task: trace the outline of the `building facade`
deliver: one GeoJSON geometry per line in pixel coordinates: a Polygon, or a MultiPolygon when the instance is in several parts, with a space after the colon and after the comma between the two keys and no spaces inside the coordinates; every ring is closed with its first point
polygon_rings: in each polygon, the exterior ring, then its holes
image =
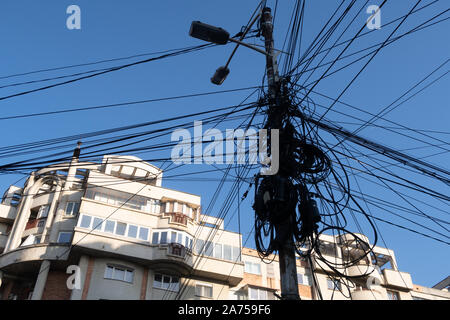
{"type": "MultiPolygon", "coordinates": [[[[0,299],[67,300],[131,299],[137,300],[202,299],[238,300],[253,299],[278,299],[280,287],[278,261],[276,256],[269,257],[272,263],[263,263],[254,249],[240,247],[242,239],[240,234],[225,230],[223,220],[202,213],[200,196],[162,187],[163,172],[158,168],[135,157],[111,155],[104,156],[102,163],[79,162],[76,151],[71,162],[51,166],[31,173],[23,188],[12,186],[7,189],[0,205],[0,299]]],[[[409,274],[398,270],[393,250],[376,247],[377,265],[368,260],[345,271],[350,275],[374,269],[369,277],[353,284],[349,294],[335,289],[348,283],[341,284],[329,278],[331,270],[314,259],[312,265],[297,258],[299,292],[302,299],[354,299],[450,299],[448,291],[414,285],[409,274]]],[[[323,236],[322,244],[333,259],[344,259],[343,248],[352,247],[349,239],[323,236]]]]}

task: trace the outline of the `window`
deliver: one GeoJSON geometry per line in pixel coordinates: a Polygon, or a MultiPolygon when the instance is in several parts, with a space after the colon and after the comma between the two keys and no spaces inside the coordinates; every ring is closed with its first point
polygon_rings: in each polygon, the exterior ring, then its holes
{"type": "Polygon", "coordinates": [[[212,298],[213,296],[213,288],[211,285],[203,284],[196,284],[195,289],[195,295],[198,296],[212,298]]]}
{"type": "Polygon", "coordinates": [[[149,228],[143,227],[138,226],[120,222],[111,220],[105,220],[101,218],[89,216],[90,215],[82,215],[79,224],[79,226],[83,228],[92,229],[104,232],[113,233],[118,234],[116,235],[124,236],[135,239],[143,240],[147,241],[149,234],[149,228]]]}
{"type": "Polygon", "coordinates": [[[203,253],[207,256],[212,257],[213,255],[213,243],[209,241],[207,241],[205,245],[205,253],[203,253]]]}
{"type": "Polygon", "coordinates": [[[159,232],[153,232],[152,239],[152,244],[158,244],[159,242],[159,232]]]}
{"type": "Polygon", "coordinates": [[[328,289],[333,290],[341,290],[341,282],[340,284],[339,280],[333,280],[329,278],[327,280],[327,285],[328,289]]]}
{"type": "Polygon", "coordinates": [[[77,202],[68,202],[66,206],[66,210],[65,211],[66,215],[72,216],[76,216],[78,214],[79,208],[79,203],[77,202]]]}
{"type": "Polygon", "coordinates": [[[145,240],[146,242],[149,238],[149,228],[143,227],[139,227],[139,239],[141,240],[145,240]]]}
{"type": "Polygon", "coordinates": [[[102,230],[103,224],[103,219],[99,218],[94,218],[92,227],[93,227],[94,230],[102,230]]]}
{"type": "Polygon", "coordinates": [[[106,220],[105,228],[105,232],[113,233],[115,228],[115,222],[110,220],[106,220]]]}
{"type": "Polygon", "coordinates": [[[38,219],[42,218],[46,218],[48,216],[49,208],[47,205],[44,205],[40,207],[38,213],[37,217],[38,219]]]}
{"type": "Polygon", "coordinates": [[[257,288],[253,288],[249,287],[249,293],[248,295],[250,300],[266,300],[268,299],[267,295],[267,291],[262,289],[257,288]]]}
{"type": "Polygon", "coordinates": [[[196,241],[195,247],[195,251],[197,254],[201,254],[203,253],[204,245],[204,240],[198,239],[196,241]]]}
{"type": "Polygon", "coordinates": [[[389,300],[400,300],[399,297],[399,293],[394,291],[387,290],[387,295],[389,300]]]}
{"type": "Polygon", "coordinates": [[[312,280],[310,275],[304,274],[297,274],[298,278],[298,284],[300,284],[310,286],[312,285],[312,280]]]}
{"type": "Polygon", "coordinates": [[[155,274],[154,279],[153,286],[154,288],[163,289],[171,291],[178,292],[179,290],[179,282],[180,282],[178,277],[159,274],[155,274]]]}
{"type": "Polygon", "coordinates": [[[134,272],[130,270],[125,270],[125,281],[131,283],[133,282],[134,274],[134,272]]]}
{"type": "MultiPolygon", "coordinates": [[[[187,248],[192,248],[192,239],[184,232],[167,230],[163,230],[159,229],[159,231],[153,231],[152,236],[152,241],[151,239],[152,244],[160,244],[177,243],[186,247],[187,248]]],[[[144,233],[145,240],[148,238],[149,230],[141,227],[140,232],[144,233]]]]}
{"type": "Polygon", "coordinates": [[[222,257],[222,244],[215,243],[214,248],[214,257],[217,258],[221,259],[222,257]]]}
{"type": "Polygon", "coordinates": [[[44,219],[45,220],[40,220],[37,225],[38,229],[40,227],[44,227],[45,225],[46,220],[44,219]]]}
{"type": "Polygon", "coordinates": [[[310,286],[312,286],[313,282],[312,276],[310,275],[305,275],[304,278],[304,282],[305,280],[304,284],[310,286]]]}
{"type": "Polygon", "coordinates": [[[129,225],[128,228],[128,237],[135,238],[137,237],[138,227],[134,225],[129,225]]]}
{"type": "Polygon", "coordinates": [[[142,211],[154,213],[159,213],[160,204],[160,200],[153,199],[118,191],[104,188],[90,188],[86,193],[86,198],[92,199],[98,201],[112,205],[120,206],[125,208],[129,208],[142,211]]]}
{"type": "Polygon", "coordinates": [[[105,272],[104,278],[107,279],[117,280],[126,282],[131,283],[133,283],[134,275],[134,271],[128,268],[116,266],[107,265],[105,272]]]}
{"type": "Polygon", "coordinates": [[[85,228],[90,228],[91,224],[92,217],[87,215],[83,215],[81,220],[80,227],[85,228]]]}
{"type": "Polygon", "coordinates": [[[255,263],[246,261],[245,264],[245,271],[246,273],[259,274],[257,275],[261,274],[261,267],[259,263],[255,263]]]}
{"type": "Polygon", "coordinates": [[[173,202],[166,202],[165,211],[166,213],[170,213],[173,212],[173,208],[174,206],[173,202]]]}
{"type": "Polygon", "coordinates": [[[72,238],[72,232],[60,232],[58,236],[58,243],[70,243],[72,238]]]}
{"type": "Polygon", "coordinates": [[[234,247],[232,248],[233,252],[233,261],[241,261],[240,255],[241,249],[240,251],[240,247],[234,247]]]}
{"type": "Polygon", "coordinates": [[[123,269],[118,268],[114,268],[113,277],[114,280],[124,280],[125,276],[125,270],[123,269]]]}
{"type": "Polygon", "coordinates": [[[161,232],[160,244],[166,244],[167,242],[167,232],[161,232]]]}
{"type": "Polygon", "coordinates": [[[125,234],[126,229],[127,225],[126,223],[118,222],[116,224],[116,229],[115,233],[118,235],[120,235],[124,236],[125,234]]]}
{"type": "Polygon", "coordinates": [[[232,247],[229,245],[225,245],[224,243],[223,248],[223,259],[228,260],[232,260],[232,247]]]}

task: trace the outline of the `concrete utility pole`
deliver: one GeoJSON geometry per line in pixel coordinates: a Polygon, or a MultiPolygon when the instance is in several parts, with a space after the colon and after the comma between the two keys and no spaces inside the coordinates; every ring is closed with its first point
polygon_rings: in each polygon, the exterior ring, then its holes
{"type": "MultiPolygon", "coordinates": [[[[284,108],[280,108],[281,94],[281,85],[278,72],[277,60],[274,53],[273,26],[271,11],[269,7],[264,7],[262,12],[261,23],[263,37],[265,38],[266,60],[266,68],[268,81],[269,103],[269,117],[268,122],[272,129],[278,129],[283,132],[283,128],[284,108]]],[[[291,215],[287,215],[285,220],[275,224],[275,229],[279,242],[278,247],[280,272],[281,290],[281,298],[287,300],[299,300],[295,250],[292,232],[292,225],[295,221],[291,221],[291,215]]],[[[282,150],[286,137],[283,133],[280,136],[280,150],[282,150]]],[[[280,155],[280,168],[283,168],[284,157],[280,155]]],[[[289,179],[284,172],[279,172],[277,175],[281,174],[284,178],[289,179]]]]}
{"type": "MultiPolygon", "coordinates": [[[[273,27],[271,9],[265,6],[264,0],[262,12],[249,24],[239,40],[231,38],[228,32],[223,29],[197,21],[192,22],[189,33],[192,37],[217,44],[222,45],[232,42],[245,46],[266,55],[266,65],[269,89],[269,104],[267,129],[280,129],[280,161],[279,172],[273,176],[276,186],[279,190],[279,196],[277,200],[282,208],[287,208],[292,177],[289,162],[293,157],[292,145],[293,135],[292,126],[288,128],[287,122],[289,109],[281,92],[283,83],[279,76],[276,56],[274,52],[273,27]],[[259,17],[260,17],[262,33],[265,39],[265,52],[241,41],[259,17]]],[[[279,253],[279,260],[281,279],[281,294],[283,300],[299,300],[295,250],[293,238],[293,227],[296,221],[291,221],[295,215],[283,209],[270,213],[275,216],[273,220],[276,233],[276,249],[279,253]]],[[[219,68],[211,79],[212,83],[221,85],[229,73],[228,65],[236,50],[235,48],[226,65],[219,68]]],[[[295,210],[295,207],[290,209],[295,210]]]]}

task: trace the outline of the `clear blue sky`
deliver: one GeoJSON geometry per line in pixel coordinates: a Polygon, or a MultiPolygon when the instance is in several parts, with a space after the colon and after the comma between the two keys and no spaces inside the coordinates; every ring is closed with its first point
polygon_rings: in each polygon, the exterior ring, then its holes
{"type": "MultiPolygon", "coordinates": [[[[191,20],[197,20],[223,27],[234,34],[246,23],[259,1],[220,1],[216,0],[186,1],[104,1],[45,1],[5,0],[0,3],[1,77],[36,70],[128,56],[201,44],[202,42],[188,36],[191,20]],[[66,9],[71,3],[81,7],[81,30],[67,30],[66,25],[66,9]]],[[[259,85],[264,74],[265,58],[260,54],[241,47],[230,64],[231,73],[220,89],[210,83],[209,79],[216,68],[224,64],[232,49],[232,44],[150,63],[60,87],[11,99],[0,101],[2,117],[13,115],[91,106],[135,100],[158,98],[259,85]]],[[[450,48],[448,40],[449,20],[406,37],[381,51],[341,99],[346,102],[373,113],[380,111],[447,59],[450,48]]],[[[1,146],[6,146],[116,127],[237,104],[250,92],[239,92],[204,97],[126,107],[21,119],[0,121],[1,146]]],[[[447,276],[450,269],[448,245],[434,241],[380,222],[378,226],[387,246],[395,251],[400,270],[410,272],[416,284],[431,286],[447,276]]],[[[448,121],[450,117],[448,76],[443,78],[389,114],[386,118],[412,128],[443,131],[449,131],[448,121]]],[[[306,5],[302,51],[308,45],[337,6],[338,1],[310,1],[306,5]]],[[[364,61],[321,81],[315,90],[335,98],[363,65],[364,61]]],[[[165,186],[201,195],[203,207],[208,206],[218,181],[192,181],[172,179],[165,182],[165,186]]],[[[425,146],[421,142],[409,139],[375,128],[362,130],[361,135],[399,150],[425,146]]],[[[275,46],[281,49],[292,9],[291,1],[279,1],[275,24],[275,46]]],[[[396,34],[401,34],[447,8],[449,2],[441,0],[409,18],[396,34]]],[[[0,79],[0,86],[13,83],[123,64],[126,60],[114,63],[4,79],[0,79]]],[[[382,10],[382,24],[407,13],[417,1],[391,1],[382,10]]],[[[394,23],[356,41],[347,52],[352,52],[384,40],[394,27],[394,23]]],[[[407,206],[398,196],[361,179],[360,183],[364,193],[407,206]]],[[[252,228],[253,214],[251,207],[253,189],[241,207],[241,229],[245,238],[252,228]]],[[[448,221],[448,204],[432,199],[435,209],[414,203],[429,214],[448,221]]],[[[363,25],[368,15],[363,11],[342,39],[349,39],[363,25]]],[[[425,159],[447,169],[450,158],[446,152],[425,159]]],[[[0,88],[0,97],[46,84],[0,88]]],[[[434,147],[408,151],[415,157],[428,156],[443,150],[434,147]]],[[[22,177],[21,175],[0,175],[0,188],[4,189],[22,177]]],[[[333,109],[366,119],[367,115],[336,104],[333,109]]],[[[355,122],[350,118],[331,112],[326,117],[334,121],[355,122]]],[[[227,183],[211,215],[216,215],[231,183],[227,183]]],[[[407,217],[441,231],[448,237],[448,232],[419,217],[407,217]]],[[[375,215],[400,224],[406,223],[396,217],[374,211],[375,215]]],[[[204,166],[190,166],[172,172],[180,173],[211,168],[204,166]]],[[[449,194],[448,187],[438,183],[426,184],[445,194],[449,194]]],[[[410,176],[399,170],[404,176],[417,180],[417,184],[428,183],[419,176],[410,176]]],[[[231,230],[238,231],[236,214],[228,225],[231,230]]],[[[449,135],[433,133],[433,137],[448,141],[449,135]]],[[[312,95],[316,102],[329,105],[330,101],[312,95]]],[[[1,158],[1,164],[24,158],[1,158]]],[[[144,159],[154,157],[154,154],[135,154],[144,159]]],[[[430,81],[448,70],[447,64],[430,81]]],[[[249,43],[264,44],[258,39],[250,39],[249,43]]],[[[326,69],[321,69],[311,79],[316,79],[326,69]]],[[[234,203],[226,222],[237,208],[234,203]]],[[[268,5],[274,8],[275,0],[268,0],[268,5]]],[[[350,129],[356,129],[352,124],[341,124],[350,129]]],[[[358,1],[356,7],[361,7],[365,1],[358,1]]],[[[372,0],[369,4],[378,4],[382,1],[372,0]]],[[[168,158],[170,150],[160,156],[168,158]]],[[[247,189],[246,185],[241,187],[241,194],[247,189]]],[[[218,180],[220,174],[209,176],[218,180]]],[[[419,7],[433,1],[421,2],[419,7]]],[[[232,124],[220,128],[234,128],[232,124]]],[[[248,246],[254,246],[251,237],[248,246]]],[[[381,120],[377,124],[386,125],[381,120]]]]}

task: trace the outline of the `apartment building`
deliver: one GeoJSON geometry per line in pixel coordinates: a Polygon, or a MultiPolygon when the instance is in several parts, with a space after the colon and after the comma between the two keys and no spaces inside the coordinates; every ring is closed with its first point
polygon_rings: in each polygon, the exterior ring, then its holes
{"type": "MultiPolygon", "coordinates": [[[[224,230],[224,221],[202,213],[200,196],[162,187],[163,172],[157,167],[131,156],[105,155],[101,163],[83,162],[78,161],[79,148],[70,162],[50,166],[32,173],[22,188],[12,185],[5,191],[0,207],[0,299],[23,299],[103,300],[117,299],[150,300],[189,299],[203,300],[214,299],[277,299],[280,293],[278,258],[272,255],[269,264],[263,263],[254,249],[239,247],[242,242],[240,234],[224,230]]],[[[413,285],[410,275],[397,269],[394,253],[390,249],[376,247],[377,265],[368,260],[355,268],[347,270],[348,274],[357,274],[361,268],[372,268],[373,285],[368,288],[366,279],[356,284],[348,296],[333,288],[342,284],[331,281],[328,277],[331,271],[315,259],[312,266],[302,259],[297,259],[299,290],[302,299],[319,299],[318,292],[326,299],[450,299],[448,291],[413,285]]],[[[335,259],[342,259],[344,248],[352,248],[351,239],[324,236],[321,242],[325,252],[335,259]]],[[[355,246],[353,255],[359,248],[355,246]]]]}
{"type": "MultiPolygon", "coordinates": [[[[365,276],[351,281],[339,278],[329,266],[314,255],[311,262],[297,257],[297,270],[298,292],[302,300],[440,300],[450,300],[450,294],[448,287],[448,278],[432,288],[425,287],[414,284],[410,273],[399,271],[394,251],[383,247],[375,246],[373,250],[375,257],[362,259],[355,265],[347,268],[337,269],[340,273],[352,276],[365,276]]],[[[244,273],[243,280],[235,287],[230,289],[230,300],[252,299],[277,299],[281,295],[279,261],[277,255],[271,255],[262,261],[255,249],[243,248],[242,253],[242,259],[244,263],[244,273]]],[[[349,235],[337,236],[322,235],[320,240],[321,252],[325,260],[338,264],[351,260],[363,254],[361,247],[355,244],[354,237],[349,235]]],[[[369,239],[363,235],[357,234],[359,238],[369,243],[369,239]]]]}

